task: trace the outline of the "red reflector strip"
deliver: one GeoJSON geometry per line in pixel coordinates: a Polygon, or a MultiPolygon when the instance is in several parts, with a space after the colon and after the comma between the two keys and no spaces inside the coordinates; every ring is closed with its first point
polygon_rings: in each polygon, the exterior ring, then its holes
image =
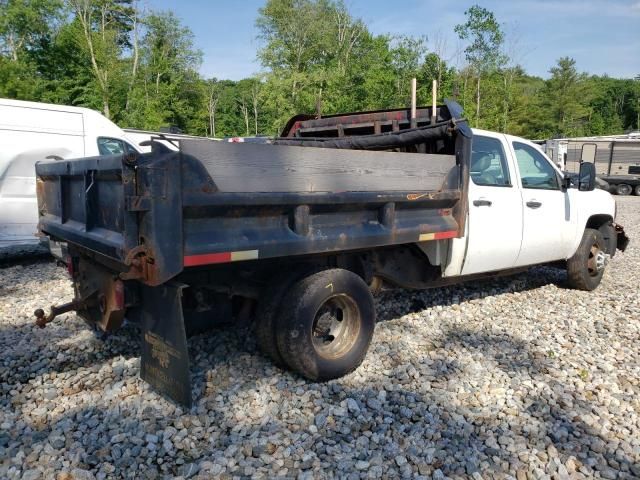
{"type": "Polygon", "coordinates": [[[184,255],[184,266],[187,267],[231,262],[236,261],[249,260],[258,258],[258,250],[249,250],[245,251],[225,252],[208,254],[192,255],[184,255]]]}
{"type": "Polygon", "coordinates": [[[184,265],[185,267],[219,263],[225,263],[231,261],[231,252],[225,252],[223,253],[206,254],[196,255],[190,255],[184,257],[184,265]]]}
{"type": "Polygon", "coordinates": [[[423,241],[436,240],[453,238],[457,236],[457,231],[447,231],[443,232],[428,233],[420,234],[418,241],[422,242],[423,241]]]}
{"type": "Polygon", "coordinates": [[[455,238],[457,235],[457,231],[448,231],[444,232],[439,232],[435,233],[435,239],[444,239],[455,238]]]}

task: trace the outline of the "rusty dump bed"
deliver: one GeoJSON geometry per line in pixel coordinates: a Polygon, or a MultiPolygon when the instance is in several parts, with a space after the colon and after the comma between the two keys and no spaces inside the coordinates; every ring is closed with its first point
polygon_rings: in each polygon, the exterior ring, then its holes
{"type": "Polygon", "coordinates": [[[354,250],[460,236],[464,226],[471,133],[454,103],[439,107],[433,122],[430,109],[418,109],[418,118],[412,121],[407,110],[359,113],[321,118],[295,117],[280,137],[261,144],[216,142],[209,140],[180,140],[178,153],[156,144],[152,154],[96,157],[65,161],[43,161],[36,166],[41,231],[56,239],[68,242],[77,250],[123,276],[153,286],[167,282],[185,269],[223,263],[354,250]]]}

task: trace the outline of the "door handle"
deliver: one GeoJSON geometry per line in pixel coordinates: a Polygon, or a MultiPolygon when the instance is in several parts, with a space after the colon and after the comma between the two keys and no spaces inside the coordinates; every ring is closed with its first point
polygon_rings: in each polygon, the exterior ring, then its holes
{"type": "Polygon", "coordinates": [[[542,203],[535,200],[531,200],[527,202],[526,203],[527,207],[534,209],[536,209],[542,206],[542,203]]]}
{"type": "Polygon", "coordinates": [[[478,199],[473,201],[473,205],[476,206],[490,206],[492,205],[492,201],[485,199],[478,199]]]}

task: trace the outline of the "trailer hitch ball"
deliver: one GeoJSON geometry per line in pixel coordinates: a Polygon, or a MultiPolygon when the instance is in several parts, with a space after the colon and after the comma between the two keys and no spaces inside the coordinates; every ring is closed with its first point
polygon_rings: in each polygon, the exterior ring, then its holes
{"type": "Polygon", "coordinates": [[[36,317],[36,324],[39,328],[43,328],[45,327],[47,322],[45,317],[45,313],[43,309],[39,308],[40,309],[35,310],[34,314],[36,317]]]}
{"type": "Polygon", "coordinates": [[[39,328],[43,328],[56,317],[60,313],[64,312],[59,311],[57,307],[52,306],[49,315],[46,315],[45,311],[40,308],[35,310],[34,314],[36,318],[36,324],[39,328]]]}
{"type": "Polygon", "coordinates": [[[35,310],[34,314],[36,318],[36,324],[39,328],[43,328],[59,315],[67,312],[80,310],[95,305],[95,294],[93,294],[83,299],[79,299],[57,306],[51,306],[49,315],[46,315],[45,311],[40,308],[35,310]]]}

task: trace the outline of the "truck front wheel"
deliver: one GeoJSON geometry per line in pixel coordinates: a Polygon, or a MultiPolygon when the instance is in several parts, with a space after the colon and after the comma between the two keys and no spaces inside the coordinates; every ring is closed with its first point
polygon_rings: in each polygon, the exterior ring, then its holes
{"type": "Polygon", "coordinates": [[[587,228],[584,232],[581,242],[576,252],[567,262],[567,274],[569,287],[576,289],[590,291],[595,289],[600,283],[604,273],[607,259],[607,246],[604,237],[600,231],[593,229],[587,228]]]}
{"type": "Polygon", "coordinates": [[[636,185],[634,190],[635,194],[635,195],[640,196],[640,184],[639,184],[637,185],[636,185]]]}
{"type": "Polygon", "coordinates": [[[313,381],[326,381],[346,375],[356,369],[364,359],[372,338],[375,326],[375,311],[373,298],[368,286],[358,275],[343,269],[329,269],[309,275],[295,284],[285,298],[278,322],[277,333],[278,350],[282,358],[291,369],[313,381]]]}

